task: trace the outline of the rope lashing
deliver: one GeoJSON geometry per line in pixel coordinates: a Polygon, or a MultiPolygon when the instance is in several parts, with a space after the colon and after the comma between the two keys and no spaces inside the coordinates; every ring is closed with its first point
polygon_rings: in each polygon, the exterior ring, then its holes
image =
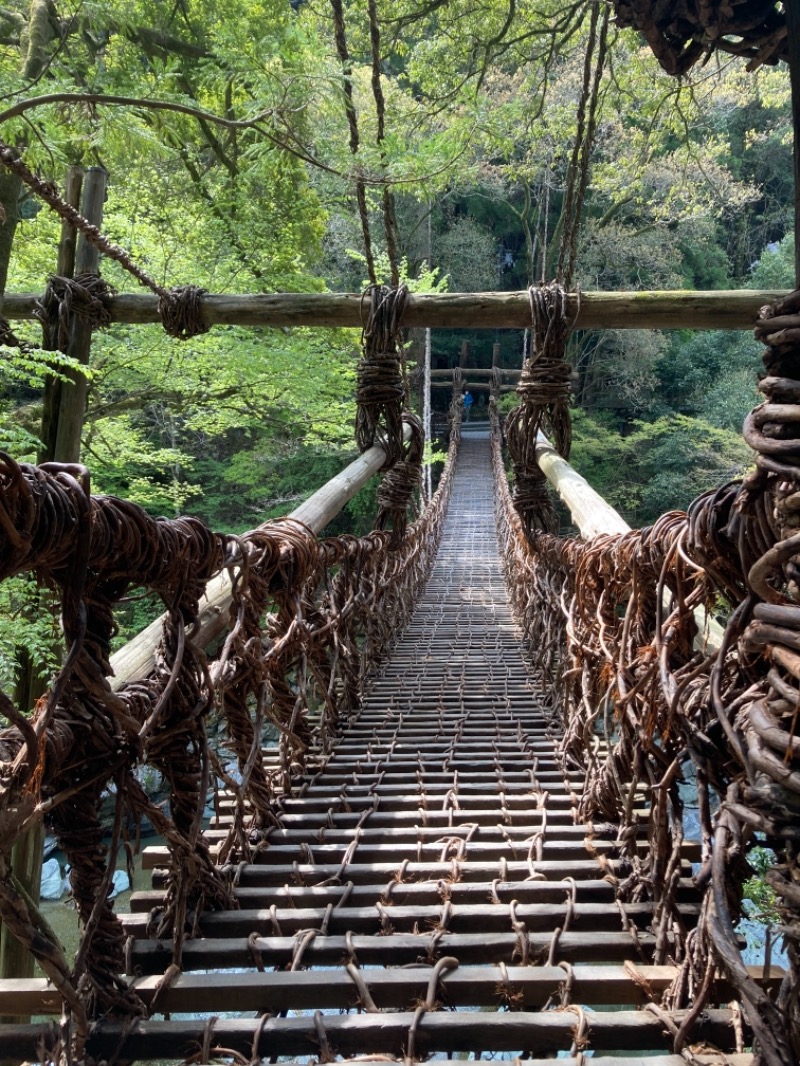
{"type": "Polygon", "coordinates": [[[377,492],[378,513],[376,521],[376,529],[384,530],[390,524],[392,533],[389,546],[393,550],[399,547],[406,533],[408,517],[408,508],[415,490],[419,487],[421,476],[421,465],[424,448],[424,432],[420,418],[408,411],[404,411],[402,417],[403,424],[408,425],[411,431],[411,437],[407,444],[403,444],[403,457],[385,474],[377,492]]]}
{"type": "MultiPolygon", "coordinates": [[[[44,180],[30,170],[12,147],[0,142],[0,163],[15,174],[67,224],[82,234],[87,242],[108,258],[113,260],[141,284],[159,297],[158,309],[164,330],[171,336],[184,340],[208,331],[209,327],[202,320],[199,300],[207,291],[194,285],[178,286],[171,289],[161,285],[133,260],[129,252],[106,237],[75,208],[61,197],[54,183],[44,180]]],[[[107,313],[102,306],[104,297],[112,293],[108,287],[101,290],[96,282],[89,284],[88,275],[73,279],[73,285],[66,284],[69,279],[53,278],[35,313],[46,329],[58,327],[59,335],[63,341],[61,319],[67,312],[53,309],[68,298],[78,314],[83,313],[100,326],[108,325],[107,313]],[[79,285],[90,288],[88,295],[80,291],[79,285]]],[[[13,340],[2,340],[4,331],[0,330],[0,342],[14,344],[13,340]]],[[[64,350],[59,342],[58,350],[64,350]]]]}
{"type": "Polygon", "coordinates": [[[355,430],[356,442],[362,453],[379,442],[386,450],[386,460],[382,469],[388,469],[403,458],[403,413],[404,385],[402,371],[402,319],[410,296],[405,285],[395,289],[373,284],[365,292],[362,301],[362,317],[366,314],[362,335],[363,357],[357,368],[356,397],[357,408],[355,430]]]}
{"type": "Polygon", "coordinates": [[[35,302],[34,315],[41,322],[44,340],[44,347],[48,350],[66,353],[69,341],[71,324],[75,316],[89,321],[93,329],[104,328],[110,325],[111,317],[106,298],[114,294],[114,289],[97,274],[85,273],[72,278],[54,275],[50,277],[43,296],[35,302]]]}
{"type": "Polygon", "coordinates": [[[554,283],[529,289],[532,319],[531,354],[525,361],[517,390],[521,403],[506,419],[505,433],[514,473],[514,502],[528,533],[537,528],[551,530],[554,524],[554,515],[544,476],[538,468],[535,455],[538,432],[544,432],[562,457],[568,458],[571,445],[571,425],[569,411],[571,368],[565,359],[566,344],[573,322],[567,316],[567,293],[561,285],[554,283]]]}
{"type": "Polygon", "coordinates": [[[168,335],[180,340],[186,340],[209,331],[211,326],[202,320],[201,297],[209,291],[196,285],[184,285],[160,293],[158,304],[158,311],[163,328],[168,335]]]}

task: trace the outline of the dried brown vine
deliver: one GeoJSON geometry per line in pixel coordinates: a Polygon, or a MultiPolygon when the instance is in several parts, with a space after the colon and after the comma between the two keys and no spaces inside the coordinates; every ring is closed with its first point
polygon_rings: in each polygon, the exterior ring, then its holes
{"type": "Polygon", "coordinates": [[[124,940],[108,894],[118,849],[130,822],[146,815],[170,845],[170,865],[165,906],[153,917],[155,935],[171,943],[172,965],[180,967],[183,942],[195,934],[202,911],[236,906],[227,871],[250,857],[274,826],[279,794],[290,794],[310,752],[322,759],[364,690],[369,674],[407,620],[432,564],[449,494],[459,418],[455,417],[450,459],[430,505],[402,537],[381,532],[321,541],[294,519],[279,520],[239,538],[219,536],[194,519],[153,519],[133,503],[90,494],[88,471],[78,466],[29,466],[0,454],[0,579],[28,571],[59,593],[68,654],[50,692],[28,721],[1,692],[0,709],[10,725],[0,732],[0,919],[30,948],[64,999],[67,1022],[58,1059],[82,1062],[92,1020],[113,1011],[131,1018],[146,1010],[124,980],[124,940]],[[15,840],[47,814],[72,867],[71,878],[83,934],[76,962],[70,966],[51,931],[13,876],[10,857],[15,840]],[[108,680],[114,607],[133,585],[157,591],[168,610],[153,675],[113,691],[108,680]],[[230,635],[212,662],[191,638],[205,584],[225,566],[234,573],[230,635]],[[228,866],[216,866],[200,833],[203,811],[215,766],[237,794],[237,817],[221,853],[228,866]],[[213,762],[205,725],[219,711],[228,727],[224,745],[238,761],[239,783],[213,762]],[[152,804],[134,774],[144,764],[158,769],[170,787],[169,812],[152,804]],[[260,754],[266,724],[278,730],[282,758],[278,780],[265,773],[260,754]],[[117,801],[111,844],[107,845],[97,812],[99,797],[111,784],[117,801]]]}
{"type": "Polygon", "coordinates": [[[735,988],[755,1036],[759,1063],[777,1066],[800,1059],[800,861],[800,714],[800,294],[800,290],[763,312],[756,334],[768,346],[764,358],[767,374],[759,386],[766,400],[750,414],[743,432],[756,453],[756,470],[746,479],[703,495],[685,512],[665,514],[650,528],[583,542],[538,532],[528,536],[506,486],[497,428],[494,445],[498,487],[498,522],[515,613],[554,696],[553,710],[563,732],[560,748],[565,767],[580,768],[587,778],[577,816],[616,823],[620,853],[628,859],[628,874],[616,884],[619,902],[653,900],[657,960],[679,962],[679,975],[666,996],[666,1006],[691,1008],[689,1019],[674,1036],[676,1053],[687,1045],[691,1020],[702,1010],[711,985],[711,966],[720,969],[735,988]],[[770,846],[777,858],[767,877],[776,892],[790,966],[775,1002],[746,971],[734,929],[741,912],[742,884],[751,873],[746,854],[755,846],[770,846]],[[687,930],[677,906],[683,826],[682,777],[696,782],[704,861],[695,880],[705,895],[698,927],[687,930]],[[701,621],[725,603],[727,620],[720,646],[707,644],[701,621]],[[643,853],[635,844],[644,832],[649,846],[643,853]],[[596,743],[604,737],[607,754],[596,743]]]}

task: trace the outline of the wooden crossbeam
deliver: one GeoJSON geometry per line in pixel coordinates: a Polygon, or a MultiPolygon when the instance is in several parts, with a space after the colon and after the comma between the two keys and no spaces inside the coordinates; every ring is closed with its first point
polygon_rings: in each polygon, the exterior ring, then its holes
{"type": "MultiPolygon", "coordinates": [[[[787,294],[781,290],[732,290],[728,291],[588,292],[568,295],[567,311],[579,329],[749,329],[754,327],[760,308],[787,294]]],[[[361,327],[366,321],[362,294],[323,293],[208,295],[201,298],[201,317],[207,325],[237,325],[253,327],[361,327]]],[[[412,294],[404,318],[405,327],[476,329],[525,328],[532,324],[528,291],[502,292],[412,294]]],[[[135,324],[158,323],[157,296],[139,293],[114,295],[108,302],[112,321],[135,324]]],[[[5,294],[2,305],[3,315],[10,320],[33,319],[38,294],[5,294]]]]}

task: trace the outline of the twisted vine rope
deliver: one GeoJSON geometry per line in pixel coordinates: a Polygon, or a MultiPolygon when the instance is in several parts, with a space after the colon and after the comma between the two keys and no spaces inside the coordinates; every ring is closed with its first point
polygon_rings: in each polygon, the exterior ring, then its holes
{"type": "Polygon", "coordinates": [[[565,359],[566,342],[572,325],[566,316],[567,296],[562,285],[554,283],[529,289],[532,320],[530,355],[524,363],[517,391],[521,402],[506,418],[505,433],[514,475],[513,499],[528,534],[536,529],[553,530],[555,517],[545,478],[537,466],[535,455],[538,433],[545,433],[562,456],[568,458],[571,445],[571,425],[569,411],[571,368],[565,359]]]}
{"type": "Polygon", "coordinates": [[[120,843],[125,842],[129,823],[146,816],[167,840],[171,855],[166,902],[152,917],[154,935],[171,943],[171,964],[179,969],[184,939],[195,935],[202,911],[236,907],[230,876],[239,862],[249,860],[274,825],[280,796],[291,794],[311,752],[322,758],[369,683],[369,674],[407,621],[432,565],[451,488],[460,419],[455,418],[447,465],[430,504],[393,550],[387,532],[321,541],[294,519],[277,520],[239,538],[216,534],[195,519],[154,519],[128,501],[91,495],[88,472],[80,466],[18,464],[0,453],[0,580],[29,571],[60,594],[67,654],[64,665],[30,721],[0,691],[0,713],[12,724],[0,732],[0,919],[32,952],[64,1000],[66,1023],[54,1062],[81,1061],[93,1020],[111,1011],[134,1017],[147,1011],[122,978],[125,942],[108,893],[120,843]],[[71,967],[55,937],[14,876],[10,857],[16,839],[47,814],[72,867],[71,880],[83,934],[76,961],[71,967]],[[109,648],[116,604],[134,585],[157,591],[168,612],[152,676],[113,691],[109,683],[109,648]],[[230,633],[217,658],[210,660],[190,639],[205,584],[224,567],[234,574],[230,633]],[[234,792],[237,816],[216,865],[201,835],[203,806],[216,771],[234,792]],[[207,743],[207,721],[218,714],[226,724],[224,746],[238,761],[239,784],[216,763],[207,743]],[[169,814],[147,797],[135,772],[142,766],[156,767],[169,785],[169,814]],[[279,732],[281,761],[277,772],[266,771],[259,756],[267,722],[279,732]],[[96,808],[107,785],[113,784],[116,808],[111,844],[106,844],[96,808]]]}
{"type": "MultiPolygon", "coordinates": [[[[76,209],[61,197],[54,183],[45,180],[33,173],[12,147],[0,141],[0,163],[15,174],[65,222],[83,235],[87,242],[104,255],[116,262],[142,285],[159,297],[158,309],[165,332],[177,339],[185,340],[208,331],[209,327],[203,320],[199,300],[207,290],[191,285],[168,288],[161,285],[131,258],[130,253],[107,238],[76,209]]],[[[102,308],[104,297],[111,292],[93,275],[82,279],[52,278],[37,314],[45,328],[53,329],[63,320],[65,313],[59,306],[66,301],[77,303],[76,310],[100,325],[106,325],[107,312],[102,308]]],[[[6,330],[0,319],[0,340],[6,330]]],[[[61,347],[63,326],[59,325],[58,330],[61,347]]],[[[3,342],[14,344],[13,339],[3,342]]]]}
{"type": "Polygon", "coordinates": [[[788,59],[788,48],[785,13],[779,4],[757,0],[739,0],[733,3],[722,3],[711,0],[687,0],[679,4],[665,4],[652,0],[613,0],[617,24],[622,27],[634,27],[643,34],[660,64],[671,75],[685,74],[695,63],[707,60],[712,51],[717,50],[747,58],[749,70],[788,59]]]}
{"type": "Polygon", "coordinates": [[[394,288],[374,284],[365,291],[362,301],[362,312],[367,311],[362,334],[363,357],[357,368],[355,437],[359,448],[362,452],[379,442],[383,447],[387,457],[382,469],[386,471],[378,490],[378,513],[375,527],[380,530],[391,528],[390,548],[397,549],[404,539],[408,518],[408,510],[421,479],[424,444],[424,431],[421,420],[404,406],[407,391],[404,376],[402,321],[410,295],[405,285],[394,288]],[[409,441],[404,441],[404,426],[409,430],[409,441]]]}
{"type": "Polygon", "coordinates": [[[498,527],[515,614],[552,693],[563,765],[584,772],[586,785],[575,814],[581,820],[601,819],[618,825],[617,847],[627,866],[615,889],[620,902],[652,899],[657,962],[675,960],[680,973],[663,1000],[668,1007],[690,1006],[689,1014],[673,1038],[676,1053],[689,1046],[692,1024],[707,1002],[715,969],[721,970],[737,992],[755,1037],[759,1064],[776,1066],[800,1060],[800,735],[800,290],[763,312],[756,333],[768,346],[764,358],[767,374],[759,386],[766,399],[747,419],[744,436],[758,454],[753,475],[700,496],[687,511],[665,514],[652,527],[584,543],[538,532],[529,537],[508,491],[496,427],[494,452],[498,491],[498,527]],[[735,932],[752,847],[770,846],[777,859],[766,876],[775,893],[790,967],[774,1002],[743,966],[735,932]],[[702,851],[701,870],[694,880],[704,894],[700,921],[689,930],[678,908],[684,804],[679,786],[684,777],[696,784],[702,851]],[[720,650],[706,648],[695,612],[716,610],[725,603],[728,617],[720,650]],[[640,790],[649,797],[645,811],[637,810],[640,790]],[[607,756],[597,748],[598,734],[606,739],[607,756]],[[636,847],[640,834],[647,834],[647,850],[636,847]]]}

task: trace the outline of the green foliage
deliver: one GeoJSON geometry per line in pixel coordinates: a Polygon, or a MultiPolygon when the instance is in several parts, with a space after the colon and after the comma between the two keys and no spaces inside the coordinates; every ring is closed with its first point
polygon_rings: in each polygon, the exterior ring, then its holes
{"type": "Polygon", "coordinates": [[[748,862],[754,871],[754,876],[745,881],[743,888],[744,899],[749,900],[752,906],[748,910],[749,917],[768,925],[773,925],[780,922],[780,915],[777,905],[777,896],[765,877],[766,871],[776,863],[776,856],[771,849],[759,846],[751,849],[747,856],[748,862]]]}
{"type": "Polygon", "coordinates": [[[751,463],[750,451],[737,434],[714,426],[704,420],[676,414],[661,417],[652,422],[636,421],[633,432],[623,436],[607,418],[574,412],[574,441],[571,461],[597,491],[607,498],[634,527],[650,524],[661,514],[674,509],[685,509],[696,496],[707,489],[742,475],[751,463]]]}
{"type": "Polygon", "coordinates": [[[745,416],[758,400],[756,389],[757,374],[761,367],[761,346],[746,332],[703,331],[695,333],[673,333],[669,339],[666,350],[656,367],[661,400],[667,409],[701,417],[719,428],[740,431],[745,416]]]}
{"type": "Polygon", "coordinates": [[[626,440],[634,450],[636,485],[633,525],[649,524],[661,514],[673,509],[685,509],[692,500],[703,491],[743,475],[752,462],[751,453],[738,434],[713,426],[704,420],[683,415],[661,417],[652,423],[637,422],[635,431],[626,440]]]}
{"type": "Polygon", "coordinates": [[[21,659],[31,663],[35,677],[47,680],[54,672],[60,663],[61,637],[53,596],[46,589],[39,587],[29,574],[4,580],[0,585],[0,689],[10,692],[18,680],[21,659]]]}
{"type": "Polygon", "coordinates": [[[794,231],[789,231],[777,245],[766,248],[752,270],[750,285],[755,288],[774,289],[794,288],[795,284],[794,245],[794,231]]]}

